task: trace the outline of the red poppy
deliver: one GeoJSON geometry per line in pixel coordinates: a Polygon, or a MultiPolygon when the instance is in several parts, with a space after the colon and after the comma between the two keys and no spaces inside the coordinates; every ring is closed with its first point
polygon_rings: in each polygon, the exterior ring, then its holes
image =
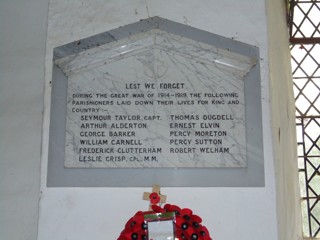
{"type": "Polygon", "coordinates": [[[198,232],[201,237],[201,238],[198,239],[208,240],[212,240],[209,233],[208,229],[204,226],[201,226],[199,230],[198,231],[198,232]]]}
{"type": "Polygon", "coordinates": [[[151,204],[154,204],[152,205],[157,204],[160,202],[160,196],[155,192],[154,192],[150,194],[149,197],[151,204]]]}
{"type": "Polygon", "coordinates": [[[135,229],[139,228],[140,225],[144,222],[144,218],[143,213],[144,212],[140,211],[136,213],[133,217],[128,220],[125,226],[125,229],[135,229]]]}
{"type": "Polygon", "coordinates": [[[187,208],[185,208],[180,211],[180,215],[188,220],[189,220],[193,212],[191,212],[193,211],[187,208]]]}
{"type": "Polygon", "coordinates": [[[181,209],[181,208],[175,205],[166,204],[164,207],[164,210],[165,208],[167,212],[175,212],[175,215],[180,215],[181,209]]]}
{"type": "Polygon", "coordinates": [[[157,213],[162,213],[166,212],[165,209],[164,209],[157,205],[153,205],[151,206],[153,211],[157,213]]]}

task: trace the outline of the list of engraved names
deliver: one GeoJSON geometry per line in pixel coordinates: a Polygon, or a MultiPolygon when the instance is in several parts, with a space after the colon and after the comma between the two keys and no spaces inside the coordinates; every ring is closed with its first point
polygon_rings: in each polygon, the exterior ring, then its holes
{"type": "Polygon", "coordinates": [[[215,89],[191,86],[188,82],[142,82],[127,83],[123,82],[117,84],[116,88],[102,88],[100,85],[85,89],[69,85],[68,92],[66,138],[66,167],[99,167],[112,168],[179,167],[183,168],[198,167],[246,167],[245,132],[245,113],[243,90],[238,88],[227,90],[220,88],[215,89]]]}

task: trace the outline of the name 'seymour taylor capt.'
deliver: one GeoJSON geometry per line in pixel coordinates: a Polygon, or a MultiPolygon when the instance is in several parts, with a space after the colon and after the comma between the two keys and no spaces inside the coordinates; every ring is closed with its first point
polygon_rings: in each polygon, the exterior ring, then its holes
{"type": "MultiPolygon", "coordinates": [[[[107,120],[111,123],[82,123],[81,128],[80,137],[85,137],[79,141],[81,146],[78,150],[80,162],[93,162],[112,161],[126,161],[126,154],[155,154],[162,153],[162,147],[143,147],[142,139],[137,139],[135,130],[140,129],[147,128],[147,123],[138,121],[156,120],[160,120],[161,116],[149,115],[144,116],[136,115],[91,115],[87,116],[81,116],[83,121],[98,120],[107,120]],[[95,131],[98,129],[111,129],[108,131],[95,131]],[[111,154],[102,158],[101,154],[111,154]],[[102,147],[110,144],[113,147],[102,147]],[[120,131],[117,129],[128,129],[125,131],[120,131]],[[114,137],[121,137],[121,139],[113,138],[114,137]],[[117,146],[124,146],[120,147],[114,148],[117,146]],[[114,120],[118,122],[111,122],[114,120]]],[[[170,133],[169,145],[174,147],[170,147],[169,152],[174,154],[195,153],[197,150],[201,153],[229,153],[229,147],[220,147],[223,143],[223,137],[227,136],[227,131],[223,131],[219,130],[220,126],[220,122],[207,122],[210,121],[230,121],[234,120],[232,115],[216,114],[209,115],[170,115],[169,123],[170,133]],[[192,142],[195,145],[216,145],[211,148],[205,147],[191,147],[192,142]],[[192,139],[183,137],[191,137],[192,134],[195,138],[192,139]]],[[[143,161],[157,161],[156,157],[153,158],[145,157],[143,161]]],[[[139,161],[136,157],[134,161],[139,161]]]]}

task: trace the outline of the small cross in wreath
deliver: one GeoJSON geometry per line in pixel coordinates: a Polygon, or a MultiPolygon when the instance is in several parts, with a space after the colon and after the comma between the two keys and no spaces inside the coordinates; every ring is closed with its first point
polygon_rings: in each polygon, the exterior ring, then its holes
{"type": "Polygon", "coordinates": [[[152,210],[151,206],[154,205],[165,203],[166,203],[166,200],[167,196],[163,195],[161,195],[160,190],[160,186],[158,185],[153,185],[152,189],[152,193],[143,192],[143,200],[145,200],[150,201],[149,210],[152,210]]]}

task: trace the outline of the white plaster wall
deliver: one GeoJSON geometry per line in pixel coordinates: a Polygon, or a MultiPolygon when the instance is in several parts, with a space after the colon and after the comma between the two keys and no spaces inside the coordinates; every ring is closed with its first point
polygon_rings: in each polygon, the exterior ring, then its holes
{"type": "Polygon", "coordinates": [[[51,69],[52,49],[57,46],[144,19],[153,16],[158,16],[189,25],[207,31],[260,47],[261,58],[262,102],[264,143],[265,172],[266,186],[262,188],[163,188],[162,193],[168,195],[168,202],[192,209],[203,218],[204,222],[214,239],[228,239],[248,240],[252,239],[267,240],[280,240],[277,233],[276,194],[271,130],[267,44],[267,26],[265,0],[243,0],[239,1],[229,0],[206,0],[200,1],[188,0],[180,1],[164,0],[160,1],[152,0],[98,0],[88,1],[74,0],[70,1],[58,0],[52,0],[50,4],[47,49],[45,93],[45,108],[43,142],[40,220],[38,240],[75,239],[79,240],[90,239],[100,240],[105,239],[116,239],[123,228],[125,223],[137,210],[147,210],[147,202],[142,201],[142,192],[151,190],[144,188],[46,188],[46,180],[48,145],[48,139],[51,69]]]}
{"type": "Polygon", "coordinates": [[[44,66],[47,20],[47,10],[48,2],[41,0],[0,0],[0,7],[0,164],[0,240],[35,240],[37,235],[40,171],[41,137],[43,102],[44,72],[44,66]]]}

